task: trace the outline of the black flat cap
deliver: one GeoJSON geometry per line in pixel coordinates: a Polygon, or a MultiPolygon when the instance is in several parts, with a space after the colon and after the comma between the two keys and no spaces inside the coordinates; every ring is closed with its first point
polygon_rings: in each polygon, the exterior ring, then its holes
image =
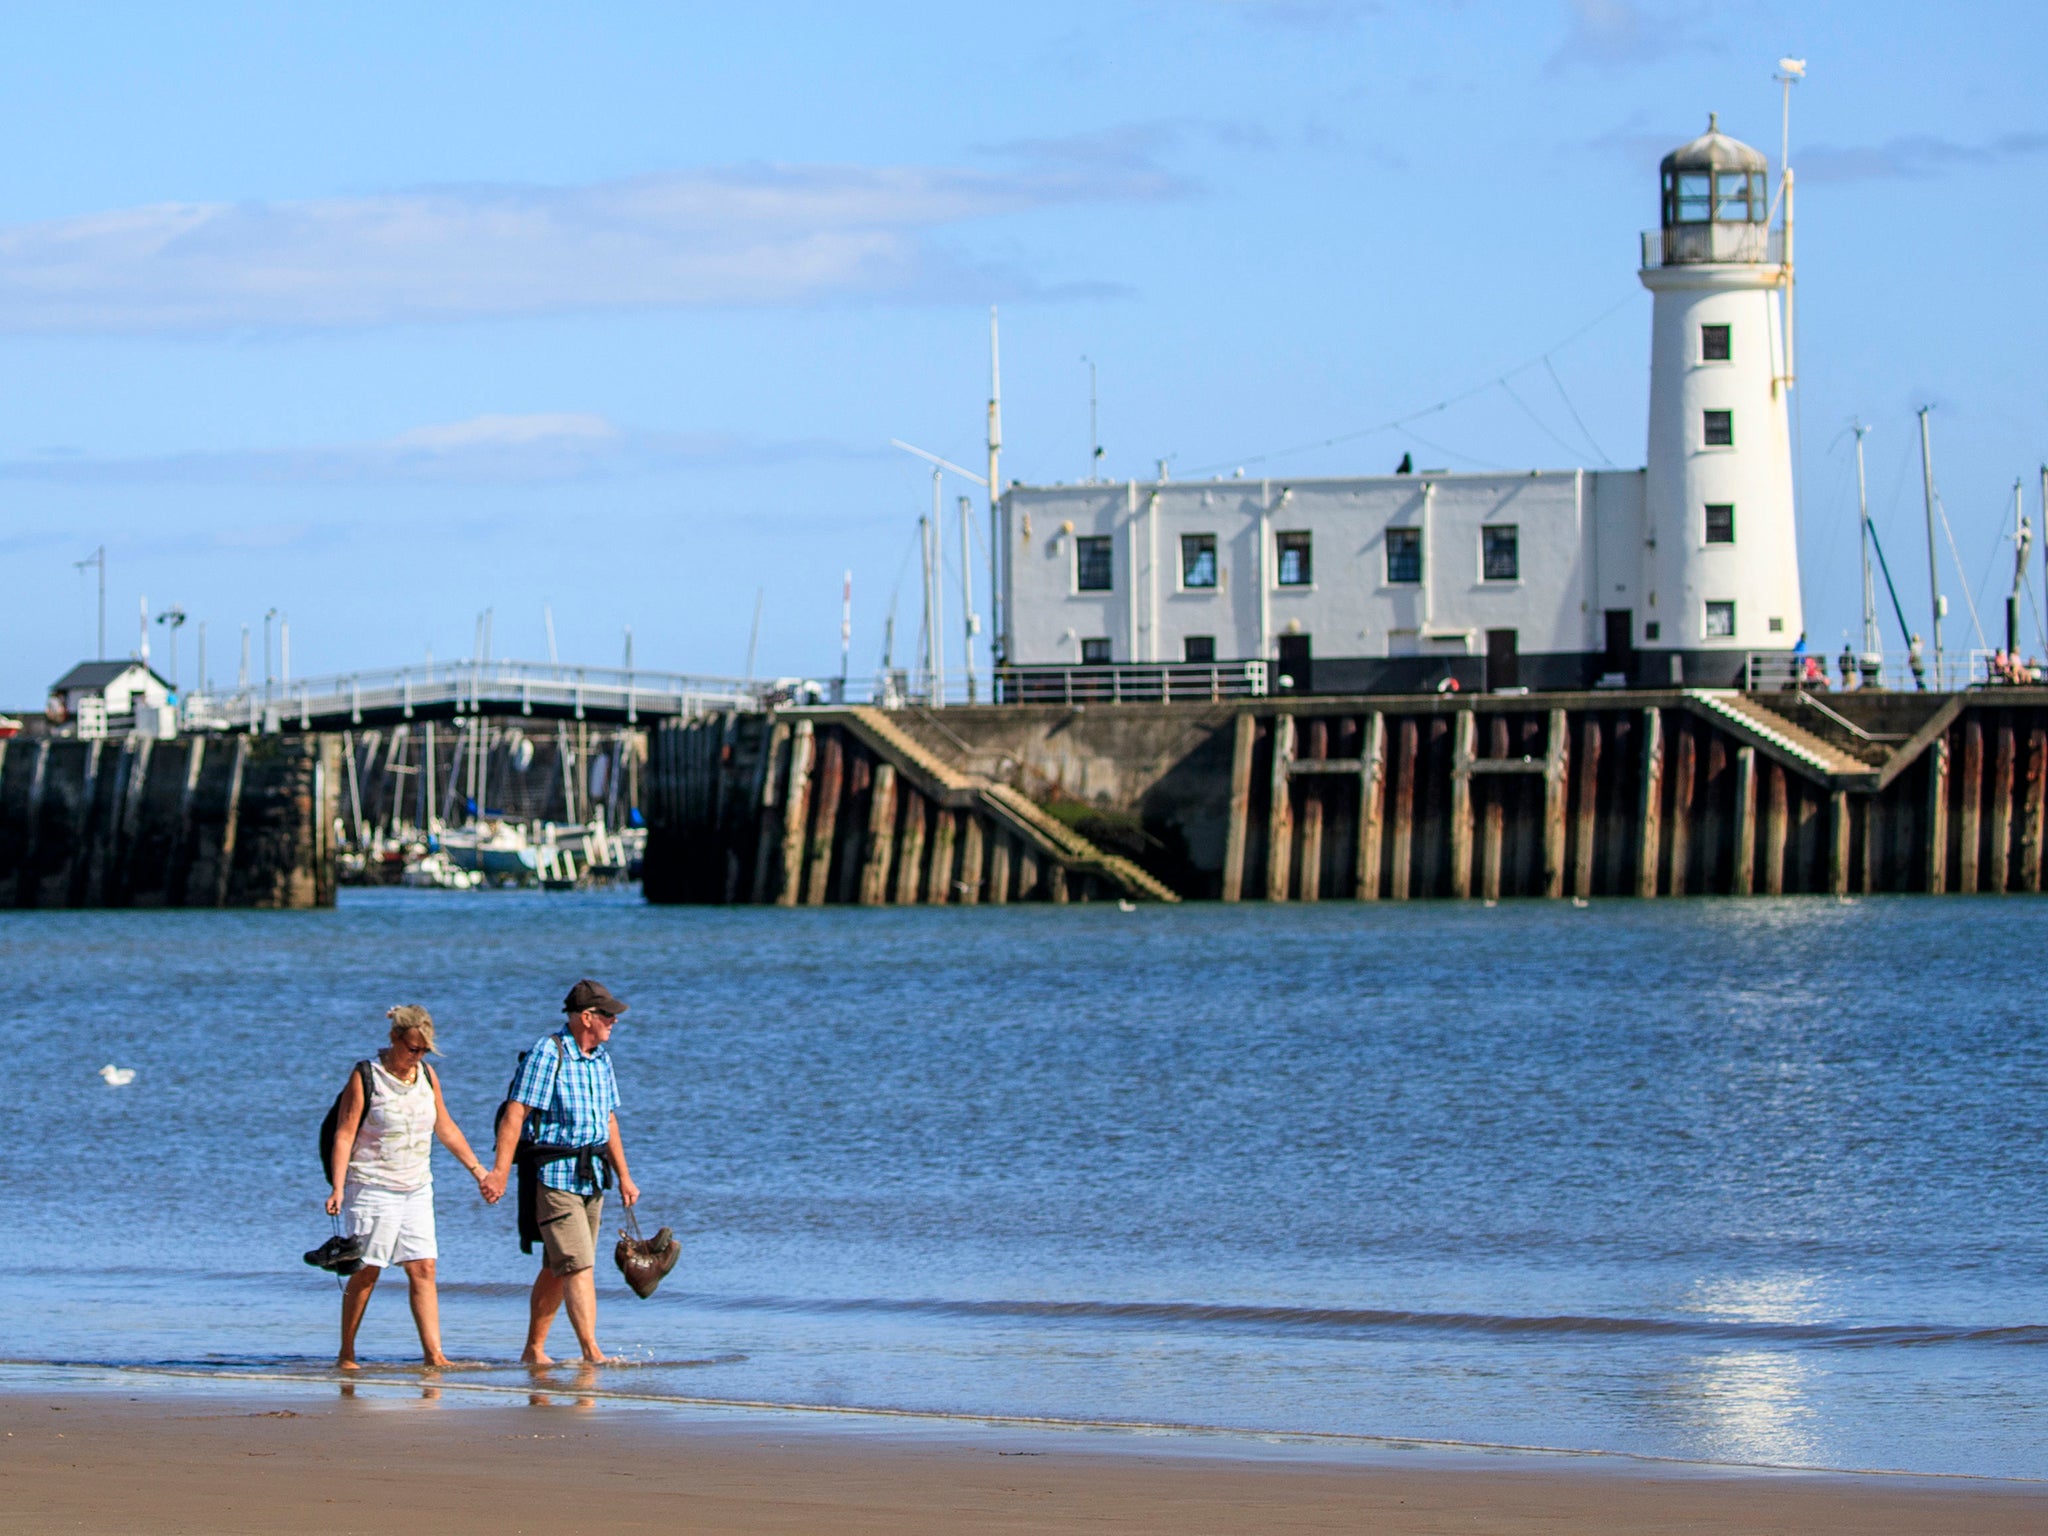
{"type": "Polygon", "coordinates": [[[597,1011],[614,1017],[627,1011],[627,1004],[613,995],[604,985],[586,977],[577,983],[566,996],[563,1007],[565,1013],[574,1014],[589,1010],[597,1011]]]}

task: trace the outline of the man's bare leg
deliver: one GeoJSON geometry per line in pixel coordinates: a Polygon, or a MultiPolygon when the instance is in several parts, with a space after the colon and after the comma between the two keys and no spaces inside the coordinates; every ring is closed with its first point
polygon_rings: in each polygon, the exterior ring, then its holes
{"type": "Polygon", "coordinates": [[[430,1367],[445,1367],[450,1363],[443,1352],[440,1332],[436,1278],[436,1261],[431,1258],[405,1262],[403,1266],[408,1276],[411,1308],[421,1342],[424,1363],[430,1367]]]}
{"type": "Polygon", "coordinates": [[[606,1357],[598,1346],[595,1331],[596,1310],[595,1269],[583,1269],[564,1277],[561,1282],[561,1289],[571,1325],[580,1346],[583,1360],[589,1364],[605,1363],[606,1357]]]}
{"type": "Polygon", "coordinates": [[[561,1304],[563,1288],[561,1280],[544,1262],[531,1289],[529,1332],[521,1359],[524,1364],[542,1366],[551,1365],[553,1361],[544,1350],[555,1315],[561,1304]]]}
{"type": "Polygon", "coordinates": [[[375,1266],[364,1266],[349,1277],[342,1296],[340,1348],[336,1364],[340,1370],[359,1370],[355,1352],[356,1336],[382,1269],[375,1266]]]}

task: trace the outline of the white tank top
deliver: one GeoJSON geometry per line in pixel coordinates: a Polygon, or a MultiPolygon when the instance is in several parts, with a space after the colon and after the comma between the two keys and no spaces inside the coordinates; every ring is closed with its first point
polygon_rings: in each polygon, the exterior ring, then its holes
{"type": "Polygon", "coordinates": [[[403,1192],[417,1191],[431,1182],[430,1158],[436,1114],[434,1092],[423,1064],[410,1085],[398,1079],[377,1060],[371,1059],[372,1098],[356,1138],[347,1169],[347,1178],[361,1186],[403,1192]]]}

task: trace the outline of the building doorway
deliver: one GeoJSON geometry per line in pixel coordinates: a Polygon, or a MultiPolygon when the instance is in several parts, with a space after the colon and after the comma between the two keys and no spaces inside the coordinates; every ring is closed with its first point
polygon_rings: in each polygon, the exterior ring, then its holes
{"type": "Polygon", "coordinates": [[[1518,647],[1518,631],[1511,629],[1488,629],[1486,633],[1486,687],[1489,692],[1519,687],[1518,647]]]}
{"type": "Polygon", "coordinates": [[[1278,673],[1276,691],[1280,693],[1307,693],[1313,691],[1311,637],[1305,634],[1285,634],[1278,637],[1278,673]]]}
{"type": "Polygon", "coordinates": [[[1602,659],[1602,673],[1609,675],[1619,674],[1624,680],[1633,678],[1634,643],[1633,610],[1617,610],[1605,610],[1605,647],[1602,659]]]}

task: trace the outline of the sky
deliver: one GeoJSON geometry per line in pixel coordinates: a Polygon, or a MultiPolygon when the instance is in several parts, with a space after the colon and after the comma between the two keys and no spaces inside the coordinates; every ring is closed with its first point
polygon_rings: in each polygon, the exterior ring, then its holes
{"type": "MultiPolygon", "coordinates": [[[[2014,481],[2039,527],[2044,408],[2048,14],[2016,3],[1665,4],[1665,0],[1044,0],[1026,5],[443,4],[12,7],[0,81],[0,459],[0,707],[39,708],[48,683],[95,647],[93,551],[105,547],[110,655],[137,648],[140,612],[185,611],[177,662],[189,687],[203,621],[213,682],[233,683],[247,625],[261,676],[265,614],[289,621],[295,677],[470,655],[488,609],[494,655],[545,658],[549,613],[566,660],[652,669],[759,677],[837,674],[842,573],[853,572],[852,672],[874,673],[892,603],[901,665],[918,628],[916,529],[932,480],[892,437],[980,468],[991,304],[1001,308],[1006,480],[1076,481],[1090,472],[1090,361],[1106,477],[1386,473],[1403,456],[1450,470],[1642,463],[1650,302],[1636,277],[1638,232],[1657,222],[1657,160],[1719,113],[1723,129],[1779,157],[1779,56],[1807,58],[1791,121],[1798,190],[1801,548],[1808,629],[1829,650],[1861,622],[1851,420],[1867,423],[1871,511],[1915,627],[1929,605],[1915,409],[1931,404],[1952,646],[1974,642],[1966,592],[1999,642],[2014,481]]],[[[959,616],[956,497],[976,488],[947,477],[947,627],[959,616]]],[[[169,674],[168,626],[150,625],[154,662],[169,674]]]]}

